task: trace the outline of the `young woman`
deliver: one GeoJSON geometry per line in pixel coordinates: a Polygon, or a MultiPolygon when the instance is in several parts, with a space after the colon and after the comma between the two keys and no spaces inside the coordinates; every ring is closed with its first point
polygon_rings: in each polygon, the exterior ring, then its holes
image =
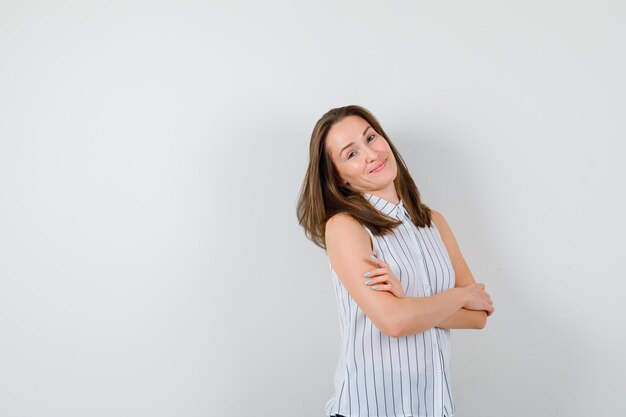
{"type": "Polygon", "coordinates": [[[299,222],[305,230],[306,236],[327,252],[339,311],[341,338],[340,353],[334,377],[334,393],[326,404],[326,416],[420,416],[453,417],[455,410],[450,384],[450,328],[482,329],[494,308],[483,284],[476,283],[461,253],[453,233],[442,214],[429,208],[421,202],[418,190],[401,156],[374,116],[363,107],[352,105],[329,110],[316,124],[311,135],[309,164],[303,183],[297,209],[299,222]]]}

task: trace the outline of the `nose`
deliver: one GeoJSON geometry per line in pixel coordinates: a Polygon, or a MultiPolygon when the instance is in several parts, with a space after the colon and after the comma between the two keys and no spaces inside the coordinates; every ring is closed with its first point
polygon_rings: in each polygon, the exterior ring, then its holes
{"type": "Polygon", "coordinates": [[[373,161],[377,159],[379,155],[379,152],[375,150],[370,147],[367,147],[367,149],[366,155],[368,162],[369,162],[373,161]]]}

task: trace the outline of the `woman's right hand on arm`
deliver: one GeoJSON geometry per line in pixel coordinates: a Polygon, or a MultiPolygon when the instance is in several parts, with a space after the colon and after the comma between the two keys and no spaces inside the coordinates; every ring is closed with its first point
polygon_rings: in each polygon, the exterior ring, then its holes
{"type": "Polygon", "coordinates": [[[485,290],[484,284],[480,283],[473,283],[461,288],[466,293],[467,299],[466,303],[463,307],[469,310],[479,310],[486,311],[488,316],[492,314],[494,310],[493,303],[489,295],[485,290]]]}
{"type": "Polygon", "coordinates": [[[364,283],[374,290],[379,291],[387,291],[389,292],[398,298],[402,298],[405,296],[402,284],[398,278],[393,273],[389,265],[381,260],[372,255],[371,260],[379,267],[368,272],[368,280],[364,283]]]}

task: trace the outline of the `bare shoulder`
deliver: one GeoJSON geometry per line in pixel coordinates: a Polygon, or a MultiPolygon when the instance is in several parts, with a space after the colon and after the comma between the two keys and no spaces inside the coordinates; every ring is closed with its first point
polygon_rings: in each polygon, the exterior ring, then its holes
{"type": "Polygon", "coordinates": [[[438,211],[431,208],[431,219],[433,224],[434,224],[449,252],[454,253],[459,251],[458,244],[454,235],[447,221],[441,212],[438,211]]]}
{"type": "Polygon", "coordinates": [[[435,210],[431,208],[431,219],[432,221],[439,230],[445,229],[449,227],[445,218],[440,212],[435,210]]]}
{"type": "Polygon", "coordinates": [[[345,212],[337,213],[330,217],[326,223],[326,230],[328,231],[329,227],[332,228],[337,227],[344,227],[350,224],[360,224],[352,216],[345,212]]]}
{"type": "Polygon", "coordinates": [[[334,246],[340,242],[343,245],[355,246],[359,247],[363,246],[367,247],[367,242],[370,240],[367,232],[359,222],[353,217],[347,213],[343,212],[334,215],[326,222],[325,229],[326,242],[327,246],[334,246]]]}

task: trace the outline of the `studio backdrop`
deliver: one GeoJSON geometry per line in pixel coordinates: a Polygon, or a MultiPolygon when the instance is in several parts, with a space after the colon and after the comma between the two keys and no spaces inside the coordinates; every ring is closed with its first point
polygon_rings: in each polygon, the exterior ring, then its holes
{"type": "Polygon", "coordinates": [[[372,111],[400,151],[426,205],[444,214],[477,281],[485,284],[496,309],[483,330],[452,330],[451,385],[458,417],[613,416],[626,410],[625,324],[626,170],[624,166],[626,93],[626,7],[623,1],[386,1],[57,1],[0,1],[0,416],[9,417],[323,416],[339,351],[339,317],[326,253],[306,238],[296,219],[296,203],[308,161],[308,147],[313,124],[330,108],[356,103],[372,111]]]}

